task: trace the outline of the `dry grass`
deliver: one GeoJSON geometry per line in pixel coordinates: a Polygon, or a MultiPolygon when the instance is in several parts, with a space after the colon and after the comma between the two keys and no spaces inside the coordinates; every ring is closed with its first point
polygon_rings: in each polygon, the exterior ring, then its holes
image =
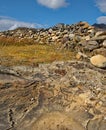
{"type": "Polygon", "coordinates": [[[27,44],[17,44],[17,43],[15,44],[16,40],[12,46],[11,42],[12,43],[14,42],[10,40],[10,44],[9,42],[3,42],[6,44],[2,44],[4,43],[0,41],[0,64],[3,65],[7,66],[20,65],[35,65],[39,63],[49,63],[55,61],[64,61],[69,60],[74,57],[74,54],[71,52],[67,50],[59,50],[57,46],[50,45],[52,46],[46,45],[41,45],[37,44],[29,45],[29,43],[27,44]]]}
{"type": "Polygon", "coordinates": [[[5,46],[16,45],[14,46],[18,45],[16,46],[25,45],[31,45],[36,44],[33,39],[30,39],[26,38],[20,39],[15,37],[11,37],[10,35],[10,37],[0,36],[0,46],[5,46]]]}

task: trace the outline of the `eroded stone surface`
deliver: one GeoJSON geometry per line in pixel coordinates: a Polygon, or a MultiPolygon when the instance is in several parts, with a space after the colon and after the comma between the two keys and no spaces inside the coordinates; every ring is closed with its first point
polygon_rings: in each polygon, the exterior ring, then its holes
{"type": "Polygon", "coordinates": [[[84,130],[84,128],[80,125],[79,125],[78,121],[76,124],[76,120],[75,122],[69,115],[65,115],[62,111],[61,113],[59,112],[53,112],[49,113],[40,117],[40,119],[32,125],[32,130],[51,130],[49,129],[54,130],[63,130],[61,129],[68,130],[76,130],[76,129],[80,130],[84,130]]]}
{"type": "MultiPolygon", "coordinates": [[[[41,64],[37,67],[16,67],[8,68],[4,73],[8,72],[7,79],[11,74],[14,78],[18,72],[18,76],[21,80],[5,80],[5,83],[1,78],[0,81],[0,129],[6,130],[10,129],[11,130],[34,130],[36,127],[36,130],[44,129],[50,130],[54,129],[61,130],[73,130],[79,128],[82,130],[98,130],[98,128],[101,130],[105,130],[106,126],[105,120],[106,118],[106,85],[105,80],[106,82],[106,70],[100,69],[93,66],[89,62],[75,61],[71,61],[67,62],[54,62],[51,64],[41,64]],[[100,123],[95,127],[98,121],[100,123]],[[13,70],[10,73],[9,70],[13,70]],[[24,77],[23,79],[20,77],[24,77]],[[44,122],[46,122],[46,126],[44,122]],[[14,71],[14,77],[13,75],[14,71]]],[[[3,69],[2,72],[3,75],[3,69]]]]}

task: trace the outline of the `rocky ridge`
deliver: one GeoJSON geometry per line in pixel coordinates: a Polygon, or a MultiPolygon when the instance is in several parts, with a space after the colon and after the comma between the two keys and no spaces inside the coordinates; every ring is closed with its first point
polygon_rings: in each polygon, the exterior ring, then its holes
{"type": "Polygon", "coordinates": [[[45,29],[36,29],[22,28],[18,28],[14,30],[4,31],[6,32],[0,32],[0,37],[9,38],[19,39],[17,40],[20,41],[24,39],[28,39],[33,40],[33,43],[46,44],[51,44],[60,45],[61,50],[63,48],[64,48],[76,51],[77,52],[79,52],[80,51],[85,53],[90,52],[91,56],[95,54],[102,54],[105,56],[106,56],[105,51],[104,53],[106,47],[105,43],[106,37],[106,33],[105,29],[103,30],[98,29],[93,26],[92,26],[85,22],[81,22],[74,24],[70,25],[62,24],[63,23],[58,24],[53,27],[45,29]]]}
{"type": "Polygon", "coordinates": [[[51,28],[47,29],[37,29],[19,28],[15,30],[3,32],[0,32],[0,37],[4,37],[7,38],[12,37],[20,39],[28,38],[29,39],[33,39],[35,43],[44,44],[59,44],[61,49],[70,49],[70,51],[76,51],[76,59],[71,61],[63,62],[54,62],[50,64],[39,64],[35,67],[27,66],[14,66],[10,67],[0,66],[0,130],[105,130],[106,128],[106,58],[106,30],[99,30],[85,22],[81,22],[71,25],[59,24],[51,28]],[[96,58],[91,56],[95,56],[96,54],[96,58]]]}

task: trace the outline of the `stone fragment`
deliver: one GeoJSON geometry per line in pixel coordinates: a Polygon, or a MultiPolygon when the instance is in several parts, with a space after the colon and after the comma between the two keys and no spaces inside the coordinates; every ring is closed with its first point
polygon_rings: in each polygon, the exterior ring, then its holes
{"type": "Polygon", "coordinates": [[[90,36],[89,35],[82,38],[85,40],[90,40],[90,36]]]}
{"type": "Polygon", "coordinates": [[[67,34],[66,34],[62,37],[67,38],[70,36],[67,34]]]}
{"type": "Polygon", "coordinates": [[[69,37],[71,41],[75,36],[75,34],[71,34],[73,33],[69,34],[69,37]]]}
{"type": "Polygon", "coordinates": [[[78,52],[76,56],[76,60],[77,58],[78,60],[82,58],[87,58],[87,55],[84,54],[80,52],[78,52]]]}
{"type": "Polygon", "coordinates": [[[103,44],[103,48],[104,46],[106,49],[106,40],[104,40],[103,44]]]}

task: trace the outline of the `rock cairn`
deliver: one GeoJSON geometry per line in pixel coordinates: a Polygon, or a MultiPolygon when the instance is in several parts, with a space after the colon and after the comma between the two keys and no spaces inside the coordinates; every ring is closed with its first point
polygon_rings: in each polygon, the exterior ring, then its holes
{"type": "MultiPolygon", "coordinates": [[[[2,37],[11,38],[11,37],[15,39],[15,38],[19,40],[19,41],[25,39],[33,40],[34,43],[45,44],[57,44],[61,46],[61,48],[64,48],[83,52],[91,52],[101,51],[96,49],[104,48],[102,50],[102,54],[105,47],[106,49],[106,31],[104,30],[97,29],[94,27],[90,25],[86,22],[78,22],[80,23],[69,25],[68,25],[61,23],[49,28],[45,29],[44,28],[40,29],[18,28],[14,30],[4,31],[5,32],[0,32],[0,37],[2,37]],[[95,51],[93,50],[97,50],[95,51]]],[[[105,55],[104,53],[103,55],[105,55]]]]}

